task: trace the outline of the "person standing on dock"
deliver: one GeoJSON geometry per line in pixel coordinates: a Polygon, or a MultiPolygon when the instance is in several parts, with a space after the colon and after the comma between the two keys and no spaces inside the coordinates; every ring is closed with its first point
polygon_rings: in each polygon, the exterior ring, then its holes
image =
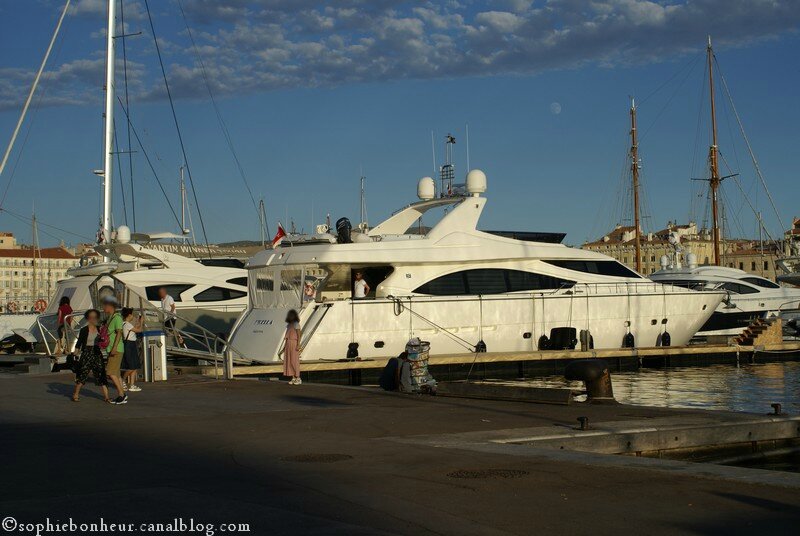
{"type": "Polygon", "coordinates": [[[293,378],[289,382],[290,385],[298,385],[302,383],[300,376],[300,344],[302,333],[300,326],[300,319],[297,311],[293,309],[288,312],[286,319],[287,326],[284,338],[284,353],[283,357],[284,365],[284,376],[293,378]]]}
{"type": "Polygon", "coordinates": [[[353,297],[356,299],[361,299],[366,298],[371,289],[366,281],[363,277],[363,275],[360,271],[355,273],[355,278],[353,292],[353,297]]]}
{"type": "Polygon", "coordinates": [[[62,296],[59,302],[57,321],[57,334],[58,338],[56,346],[55,354],[60,355],[66,351],[66,333],[67,317],[73,313],[70,303],[70,298],[67,296],[62,296]]]}
{"type": "Polygon", "coordinates": [[[123,334],[124,350],[121,370],[125,370],[123,381],[125,389],[130,392],[137,392],[142,390],[135,384],[138,374],[138,370],[141,366],[139,351],[137,340],[137,334],[142,332],[142,320],[141,315],[134,324],[133,308],[127,307],[122,309],[123,327],[123,334]]]}
{"type": "Polygon", "coordinates": [[[128,397],[124,390],[121,378],[121,364],[124,351],[123,322],[121,315],[117,310],[118,301],[112,296],[108,296],[103,299],[103,309],[107,316],[107,327],[109,340],[108,353],[108,359],[106,367],[106,372],[108,376],[112,381],[117,390],[118,394],[117,398],[112,402],[115,404],[126,404],[128,401],[128,397]]]}
{"type": "Polygon", "coordinates": [[[72,402],[79,402],[81,389],[86,382],[90,373],[94,378],[95,384],[101,387],[105,402],[111,403],[107,383],[107,377],[101,349],[96,343],[99,335],[99,322],[100,312],[95,309],[89,309],[84,315],[87,324],[80,330],[76,345],[76,351],[81,352],[75,368],[75,387],[72,397],[72,402]]]}

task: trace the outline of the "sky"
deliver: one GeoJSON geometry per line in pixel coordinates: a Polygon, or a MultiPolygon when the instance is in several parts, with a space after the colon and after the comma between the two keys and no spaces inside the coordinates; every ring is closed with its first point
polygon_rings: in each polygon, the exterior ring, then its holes
{"type": "MultiPolygon", "coordinates": [[[[489,201],[480,228],[566,232],[569,245],[597,239],[618,223],[630,223],[628,155],[630,97],[637,99],[646,230],[661,230],[668,221],[708,220],[704,181],[710,137],[706,37],[713,38],[720,151],[725,161],[723,190],[727,235],[758,237],[756,212],[761,211],[768,233],[775,237],[799,214],[796,158],[800,120],[795,90],[800,84],[800,2],[787,0],[447,0],[438,3],[389,0],[124,0],[126,63],[118,37],[116,94],[125,100],[124,66],[131,123],[144,149],[132,137],[132,155],[120,154],[114,187],[114,220],[143,232],[178,231],[179,168],[184,162],[159,62],[161,55],[186,153],[192,221],[197,239],[219,242],[259,238],[258,200],[264,199],[271,233],[279,221],[293,220],[299,230],[343,216],[358,221],[360,175],[366,176],[368,217],[373,225],[415,199],[417,181],[443,162],[445,134],[454,134],[457,178],[463,178],[468,166],[487,172],[489,201]],[[740,130],[737,113],[759,166],[759,178],[740,130]]],[[[74,0],[0,184],[0,231],[12,231],[25,243],[31,240],[30,214],[36,213],[41,244],[76,243],[94,238],[100,214],[100,180],[91,171],[102,167],[106,0],[74,0]]],[[[0,0],[0,150],[4,151],[64,3],[60,0],[0,0]]],[[[118,150],[128,151],[126,115],[119,105],[115,111],[118,150]]]]}

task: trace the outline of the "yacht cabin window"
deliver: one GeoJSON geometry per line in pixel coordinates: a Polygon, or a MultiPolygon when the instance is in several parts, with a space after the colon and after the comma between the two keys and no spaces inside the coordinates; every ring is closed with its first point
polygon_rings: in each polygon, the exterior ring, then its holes
{"type": "Polygon", "coordinates": [[[726,290],[732,293],[741,294],[748,294],[756,293],[760,292],[756,289],[747,285],[731,282],[725,282],[720,285],[719,288],[726,290]]]}
{"type": "Polygon", "coordinates": [[[168,284],[166,285],[158,285],[146,287],[146,291],[147,299],[151,301],[160,301],[159,290],[161,288],[165,288],[168,295],[169,295],[177,302],[181,302],[181,294],[195,285],[173,284],[168,284]]]}
{"type": "Polygon", "coordinates": [[[418,287],[414,293],[438,296],[478,295],[500,294],[510,292],[550,290],[573,287],[576,282],[540,274],[515,270],[497,269],[472,269],[453,273],[438,277],[418,287]]]}
{"type": "Polygon", "coordinates": [[[246,292],[219,287],[211,287],[200,292],[194,296],[194,301],[199,302],[208,302],[223,301],[242,298],[246,296],[246,292]]]}
{"type": "Polygon", "coordinates": [[[740,280],[764,288],[771,288],[769,289],[781,288],[780,285],[766,279],[757,277],[745,277],[740,280]]]}
{"type": "Polygon", "coordinates": [[[589,260],[544,260],[545,263],[562,268],[570,270],[607,276],[637,278],[641,278],[641,276],[615,260],[603,260],[599,261],[589,260]]]}

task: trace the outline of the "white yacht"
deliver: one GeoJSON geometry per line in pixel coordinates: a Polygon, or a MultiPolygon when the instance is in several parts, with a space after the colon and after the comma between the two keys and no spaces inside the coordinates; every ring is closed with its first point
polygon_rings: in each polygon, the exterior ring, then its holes
{"type": "Polygon", "coordinates": [[[687,256],[687,266],[665,266],[660,270],[651,274],[650,278],[657,282],[700,291],[725,291],[727,296],[697,334],[699,336],[726,335],[738,335],[755,320],[779,316],[787,319],[794,318],[800,311],[800,289],[783,287],[767,279],[733,268],[712,265],[706,266],[697,266],[693,253],[687,256]]]}
{"type": "Polygon", "coordinates": [[[514,233],[493,233],[477,230],[478,222],[485,205],[486,174],[476,169],[467,174],[466,191],[436,196],[433,178],[422,178],[417,189],[420,201],[404,208],[367,232],[320,233],[312,240],[284,240],[279,247],[256,254],[248,263],[250,305],[235,325],[230,341],[241,357],[257,362],[271,363],[281,359],[285,316],[290,309],[299,310],[303,332],[302,357],[305,361],[353,357],[374,358],[398,355],[412,336],[430,341],[432,355],[473,351],[510,352],[549,347],[566,332],[572,340],[558,347],[574,347],[578,339],[595,348],[619,348],[634,341],[641,348],[667,342],[666,331],[673,345],[685,345],[719,305],[725,293],[706,293],[652,282],[605,255],[552,243],[514,238],[514,233]],[[372,290],[365,299],[354,299],[352,293],[355,272],[361,272],[372,290]],[[420,219],[434,209],[445,209],[445,215],[426,233],[420,219]]]}
{"type": "MultiPolygon", "coordinates": [[[[59,281],[49,307],[43,313],[39,321],[48,331],[55,328],[58,305],[62,297],[68,297],[74,311],[81,312],[96,306],[105,294],[123,296],[126,303],[136,307],[140,299],[143,307],[160,307],[159,289],[163,287],[175,301],[177,315],[182,319],[198,324],[213,333],[228,333],[238,317],[247,306],[247,274],[242,260],[233,258],[192,258],[151,248],[122,239],[107,246],[96,246],[97,251],[110,260],[103,262],[90,262],[84,258],[81,265],[68,271],[69,277],[59,281]]],[[[118,237],[125,234],[125,227],[117,230],[118,237]]]]}

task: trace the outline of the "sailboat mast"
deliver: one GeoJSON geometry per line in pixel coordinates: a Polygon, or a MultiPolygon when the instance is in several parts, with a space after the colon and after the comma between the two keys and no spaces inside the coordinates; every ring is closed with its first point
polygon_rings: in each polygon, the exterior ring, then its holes
{"type": "Polygon", "coordinates": [[[718,192],[721,180],[719,175],[718,162],[717,128],[716,119],[715,97],[713,73],[713,50],[710,36],[708,36],[707,57],[709,77],[710,101],[712,136],[712,144],[709,151],[709,156],[711,176],[710,181],[710,190],[712,205],[712,226],[714,249],[714,264],[718,266],[721,264],[719,213],[718,198],[718,192]]]}
{"type": "Polygon", "coordinates": [[[107,46],[105,97],[105,129],[104,152],[105,158],[103,170],[103,193],[102,240],[107,243],[111,241],[112,219],[112,188],[114,148],[113,144],[114,136],[114,114],[115,37],[116,0],[108,0],[108,11],[107,46]]]}
{"type": "Polygon", "coordinates": [[[638,145],[637,124],[636,107],[634,99],[631,99],[630,118],[631,116],[631,147],[630,151],[632,178],[634,219],[635,247],[635,268],[637,272],[641,273],[642,268],[641,247],[640,218],[639,185],[639,168],[638,145]]]}

